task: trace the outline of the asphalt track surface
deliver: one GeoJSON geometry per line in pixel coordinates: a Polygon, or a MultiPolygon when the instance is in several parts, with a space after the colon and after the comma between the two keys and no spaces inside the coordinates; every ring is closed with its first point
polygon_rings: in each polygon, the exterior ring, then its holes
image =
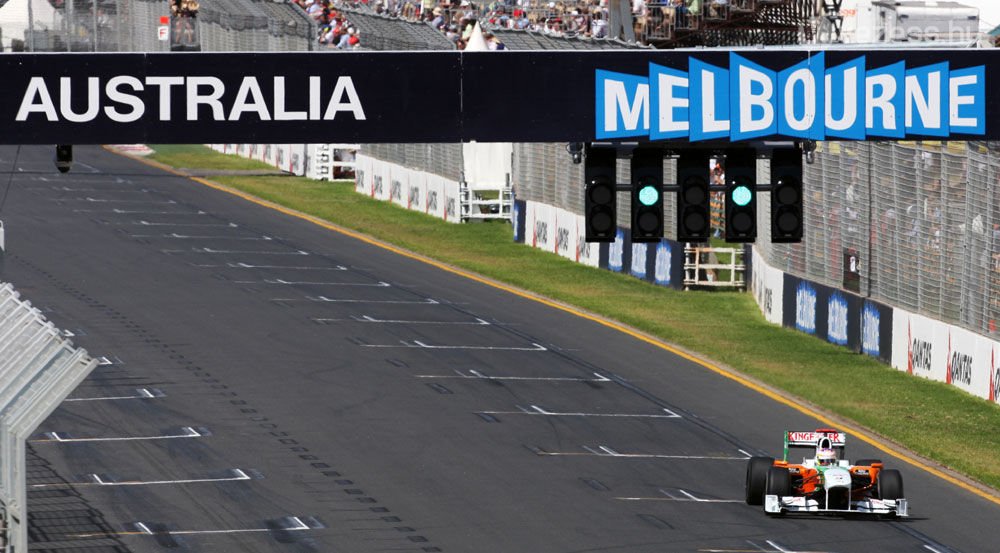
{"type": "MultiPolygon", "coordinates": [[[[602,325],[419,262],[98,148],[77,147],[74,171],[64,176],[52,170],[51,147],[22,147],[3,216],[9,250],[3,276],[87,350],[105,361],[42,426],[29,444],[29,498],[32,550],[128,551],[353,552],[377,551],[528,552],[998,552],[999,505],[856,440],[848,442],[849,458],[879,457],[902,470],[913,517],[902,521],[809,517],[772,518],[742,502],[746,453],[780,454],[782,431],[814,429],[821,422],[683,358],[602,325]]],[[[16,148],[0,148],[0,167],[11,168],[16,148]]]]}

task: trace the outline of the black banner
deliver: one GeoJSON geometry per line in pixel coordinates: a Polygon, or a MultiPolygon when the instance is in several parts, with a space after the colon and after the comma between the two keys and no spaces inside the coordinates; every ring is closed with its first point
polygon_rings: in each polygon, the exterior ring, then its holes
{"type": "Polygon", "coordinates": [[[365,53],[357,54],[172,53],[168,54],[45,54],[0,56],[3,93],[0,99],[0,144],[91,143],[315,143],[348,142],[460,142],[461,73],[458,54],[365,53]]]}
{"type": "Polygon", "coordinates": [[[883,140],[920,139],[1000,139],[1000,96],[988,93],[992,75],[1000,74],[1000,51],[992,50],[788,50],[460,52],[59,54],[7,54],[0,57],[0,143],[307,143],[340,142],[399,143],[478,141],[552,142],[617,140],[703,142],[707,143],[767,139],[883,140]]]}
{"type": "Polygon", "coordinates": [[[783,297],[783,325],[815,336],[835,344],[847,347],[856,352],[864,352],[876,357],[891,355],[892,314],[889,308],[866,300],[854,294],[807,280],[785,273],[783,297]],[[868,336],[862,336],[865,324],[872,325],[867,328],[868,336]]]}
{"type": "Polygon", "coordinates": [[[526,217],[527,212],[526,201],[524,200],[514,200],[513,209],[512,225],[514,230],[513,237],[514,241],[520,243],[525,243],[526,217]]]}
{"type": "Polygon", "coordinates": [[[868,355],[878,358],[886,363],[891,364],[892,360],[893,325],[893,307],[868,300],[864,300],[861,314],[862,352],[868,355]]]}

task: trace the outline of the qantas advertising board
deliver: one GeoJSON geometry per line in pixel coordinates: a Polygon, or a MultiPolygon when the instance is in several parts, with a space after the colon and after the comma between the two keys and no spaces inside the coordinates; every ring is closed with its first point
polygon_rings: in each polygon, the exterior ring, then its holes
{"type": "Polygon", "coordinates": [[[540,142],[612,140],[722,142],[764,139],[865,140],[920,139],[1000,139],[1000,96],[989,93],[991,76],[1000,74],[1000,50],[747,50],[727,51],[634,51],[270,53],[49,54],[6,54],[0,57],[0,143],[105,143],[136,142],[197,143],[459,142],[540,142]]]}

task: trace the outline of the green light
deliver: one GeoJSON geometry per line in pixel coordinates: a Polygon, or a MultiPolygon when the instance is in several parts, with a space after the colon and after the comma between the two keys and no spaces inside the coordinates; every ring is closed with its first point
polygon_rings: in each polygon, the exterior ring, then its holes
{"type": "Polygon", "coordinates": [[[747,206],[752,200],[753,194],[749,187],[741,185],[732,189],[730,193],[732,202],[736,205],[742,207],[747,206]]]}
{"type": "Polygon", "coordinates": [[[653,206],[659,201],[660,195],[658,187],[652,185],[648,185],[641,188],[638,193],[638,199],[641,204],[645,206],[653,206]]]}

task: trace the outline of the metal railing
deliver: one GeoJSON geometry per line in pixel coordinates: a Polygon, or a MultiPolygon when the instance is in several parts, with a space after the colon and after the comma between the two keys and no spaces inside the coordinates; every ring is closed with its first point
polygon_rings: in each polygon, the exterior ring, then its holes
{"type": "Polygon", "coordinates": [[[684,267],[684,290],[703,287],[714,288],[731,288],[746,289],[745,271],[746,267],[743,260],[744,248],[722,247],[699,247],[688,244],[684,249],[685,260],[684,267]]]}
{"type": "Polygon", "coordinates": [[[27,551],[28,543],[26,440],[63,400],[98,365],[84,350],[75,348],[51,322],[46,321],[39,311],[23,300],[10,284],[1,284],[0,289],[0,541],[4,542],[7,551],[27,551]]]}

